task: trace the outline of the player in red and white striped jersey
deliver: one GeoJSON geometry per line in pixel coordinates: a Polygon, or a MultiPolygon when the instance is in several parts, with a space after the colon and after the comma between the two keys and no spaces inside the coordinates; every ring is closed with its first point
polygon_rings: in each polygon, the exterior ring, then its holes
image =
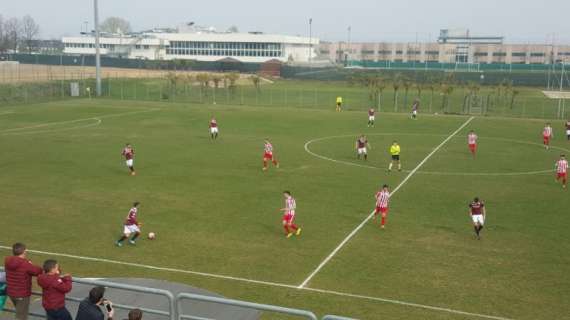
{"type": "Polygon", "coordinates": [[[284,191],[283,193],[285,200],[285,208],[282,208],[281,211],[284,211],[282,221],[286,236],[289,238],[294,234],[298,236],[301,234],[301,228],[297,226],[294,222],[295,217],[296,203],[295,199],[292,196],[290,191],[284,191]]]}
{"type": "Polygon", "coordinates": [[[568,162],[564,154],[562,154],[559,159],[556,163],[556,168],[557,174],[556,181],[562,180],[562,184],[563,188],[566,188],[567,184],[567,180],[568,162]]]}
{"type": "Polygon", "coordinates": [[[375,196],[376,200],[376,207],[374,213],[374,220],[376,220],[378,214],[381,213],[381,228],[385,227],[386,218],[388,213],[390,194],[389,190],[388,185],[384,184],[381,190],[378,191],[375,196]]]}
{"type": "Polygon", "coordinates": [[[115,242],[117,246],[121,247],[124,240],[128,239],[131,235],[133,235],[131,239],[129,239],[129,243],[133,245],[135,244],[135,241],[140,234],[140,224],[137,218],[139,202],[134,202],[133,206],[130,210],[128,215],[126,218],[124,225],[124,231],[122,237],[115,242]]]}
{"type": "Polygon", "coordinates": [[[549,147],[550,141],[553,136],[553,130],[550,124],[551,123],[546,123],[546,125],[543,129],[543,142],[547,150],[549,147]]]}
{"type": "Polygon", "coordinates": [[[217,139],[219,131],[217,120],[212,116],[212,117],[209,123],[209,128],[211,139],[213,140],[217,139]]]}
{"type": "Polygon", "coordinates": [[[477,143],[478,137],[473,130],[471,130],[468,135],[468,144],[469,148],[474,158],[476,153],[477,147],[477,143]]]}
{"type": "Polygon", "coordinates": [[[272,161],[272,163],[277,167],[275,168],[279,168],[279,164],[275,157],[274,156],[273,151],[273,147],[269,140],[267,138],[265,141],[264,147],[263,166],[263,170],[266,171],[268,167],[267,164],[268,161],[272,161]]]}
{"type": "Polygon", "coordinates": [[[121,155],[125,158],[125,162],[130,171],[130,174],[134,176],[136,173],[134,167],[134,157],[135,153],[134,148],[130,145],[132,144],[127,143],[125,147],[122,151],[121,155]]]}

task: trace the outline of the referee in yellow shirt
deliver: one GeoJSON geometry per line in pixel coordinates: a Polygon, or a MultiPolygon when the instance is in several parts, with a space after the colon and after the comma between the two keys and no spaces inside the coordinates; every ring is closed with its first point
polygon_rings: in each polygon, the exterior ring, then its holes
{"type": "Polygon", "coordinates": [[[391,171],[394,164],[395,163],[397,163],[398,169],[398,171],[401,171],[401,167],[400,156],[401,149],[397,141],[394,141],[390,148],[391,160],[391,161],[389,165],[388,171],[391,171]]]}
{"type": "Polygon", "coordinates": [[[340,112],[342,107],[342,103],[343,101],[341,96],[338,96],[336,99],[336,111],[339,112],[340,112]]]}

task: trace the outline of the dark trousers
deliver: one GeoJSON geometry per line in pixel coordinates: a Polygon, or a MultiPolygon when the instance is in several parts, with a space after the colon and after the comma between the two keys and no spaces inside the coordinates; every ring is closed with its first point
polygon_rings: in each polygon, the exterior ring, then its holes
{"type": "Polygon", "coordinates": [[[47,318],[49,320],[72,320],[72,318],[68,310],[64,307],[56,310],[46,310],[47,318]]]}

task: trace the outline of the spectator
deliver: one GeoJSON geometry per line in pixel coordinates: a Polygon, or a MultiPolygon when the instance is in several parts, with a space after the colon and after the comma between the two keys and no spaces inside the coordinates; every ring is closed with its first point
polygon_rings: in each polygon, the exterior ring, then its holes
{"type": "Polygon", "coordinates": [[[16,311],[16,319],[21,320],[27,320],[28,316],[32,283],[32,277],[41,274],[42,270],[39,266],[34,265],[26,258],[27,250],[25,245],[21,243],[16,243],[12,246],[13,256],[5,257],[5,265],[7,289],[7,295],[14,304],[16,311]]]}
{"type": "Polygon", "coordinates": [[[143,314],[141,310],[137,308],[130,311],[128,315],[128,320],[142,320],[142,316],[143,314]]]}
{"type": "Polygon", "coordinates": [[[65,295],[72,290],[72,277],[68,274],[61,276],[61,271],[59,265],[56,260],[50,260],[45,261],[43,265],[43,274],[39,275],[37,281],[43,292],[42,299],[42,305],[46,311],[47,317],[48,320],[72,320],[72,318],[65,306],[65,295]]]}
{"type": "Polygon", "coordinates": [[[104,306],[106,308],[107,316],[107,320],[112,320],[115,311],[111,307],[109,312],[107,309],[107,305],[111,306],[111,303],[111,302],[103,298],[105,290],[105,287],[98,286],[91,289],[89,293],[89,297],[85,298],[79,305],[77,313],[75,320],[104,320],[105,318],[104,314],[100,307],[100,306],[104,306]]]}
{"type": "Polygon", "coordinates": [[[6,299],[6,276],[5,272],[0,272],[0,313],[1,313],[4,307],[6,299]]]}

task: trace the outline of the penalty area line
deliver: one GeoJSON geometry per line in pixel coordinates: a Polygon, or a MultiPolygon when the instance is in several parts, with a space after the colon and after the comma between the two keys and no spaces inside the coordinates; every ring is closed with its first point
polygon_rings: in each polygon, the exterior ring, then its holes
{"type": "MultiPolygon", "coordinates": [[[[374,215],[374,210],[353,230],[343,240],[317,267],[298,287],[303,288],[307,286],[307,285],[312,279],[340,250],[347,243],[352,239],[355,235],[374,215]]],[[[475,117],[471,117],[463,123],[460,127],[453,132],[436,147],[408,174],[392,192],[391,195],[394,195],[431,157],[460,131],[472,121],[475,117]]]]}
{"type": "MultiPolygon", "coordinates": [[[[249,283],[274,287],[278,287],[302,291],[320,293],[356,299],[366,300],[400,305],[404,306],[442,312],[464,315],[474,317],[496,320],[514,320],[507,318],[482,314],[472,313],[464,311],[441,307],[427,305],[391,299],[361,295],[308,287],[299,288],[298,286],[274,282],[249,279],[245,278],[194,271],[167,267],[162,267],[122,261],[100,258],[75,255],[36,250],[28,250],[28,252],[37,254],[57,257],[61,257],[79,260],[127,266],[158,271],[187,274],[218,279],[249,283]]],[[[0,250],[7,250],[12,251],[11,247],[0,245],[0,250]]]]}

